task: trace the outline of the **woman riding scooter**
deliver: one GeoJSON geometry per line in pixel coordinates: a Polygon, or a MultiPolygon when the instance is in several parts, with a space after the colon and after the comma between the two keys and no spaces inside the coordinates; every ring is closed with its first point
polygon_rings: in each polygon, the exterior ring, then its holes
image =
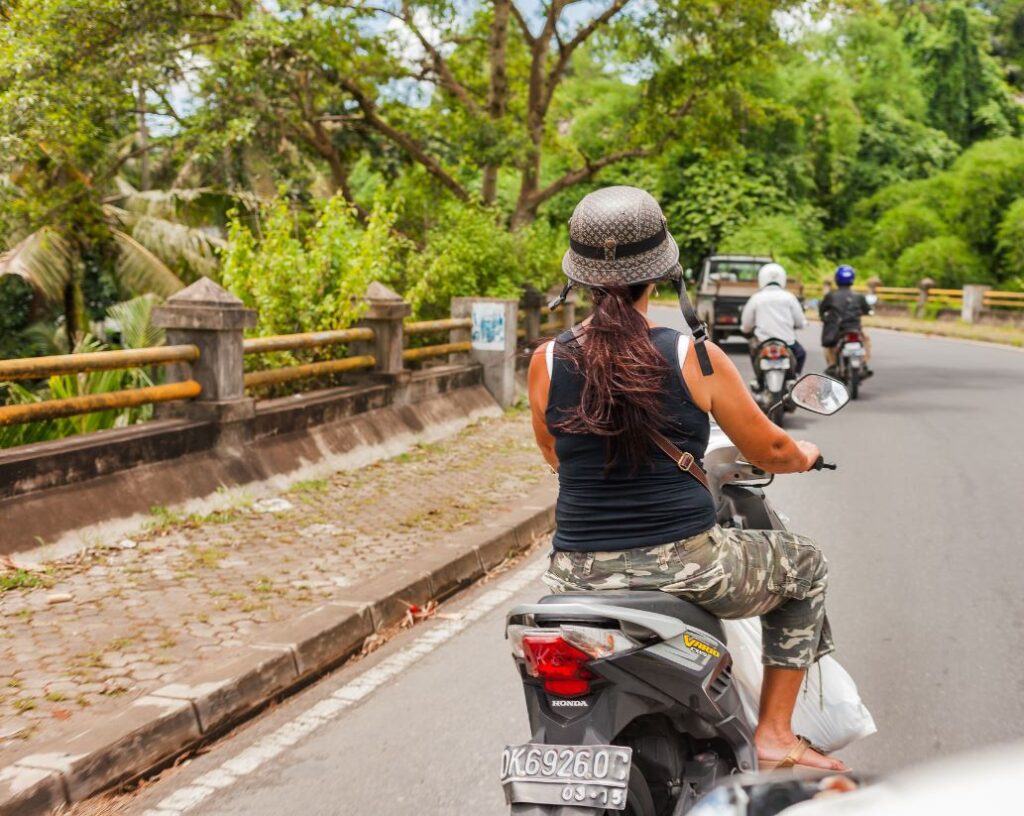
{"type": "Polygon", "coordinates": [[[529,387],[534,432],[541,452],[559,478],[554,551],[545,580],[555,591],[621,589],[666,591],[697,604],[720,618],[762,617],[765,672],[755,741],[761,768],[805,766],[842,771],[844,763],[818,753],[792,732],[791,717],[807,667],[834,649],[825,610],[827,563],[814,542],[779,530],[749,531],[718,527],[714,503],[697,470],[708,443],[711,414],[751,463],[771,473],[806,472],[820,456],[815,444],[795,441],[762,414],[730,359],[714,345],[654,324],[647,317],[649,298],[657,281],[679,280],[678,249],[658,204],[648,193],[633,187],[609,187],[589,194],[577,205],[569,225],[570,247],[562,262],[570,284],[590,288],[595,309],[587,321],[538,348],[530,364],[529,387]]]}

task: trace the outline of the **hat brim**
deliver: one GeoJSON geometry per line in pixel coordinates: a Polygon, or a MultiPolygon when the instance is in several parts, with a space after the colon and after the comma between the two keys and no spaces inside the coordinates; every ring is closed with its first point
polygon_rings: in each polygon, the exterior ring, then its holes
{"type": "Polygon", "coordinates": [[[627,286],[675,276],[678,270],[679,248],[673,237],[668,233],[664,242],[653,249],[641,254],[609,260],[588,258],[580,255],[570,248],[562,258],[562,270],[568,278],[578,284],[595,287],[610,286],[627,286]]]}

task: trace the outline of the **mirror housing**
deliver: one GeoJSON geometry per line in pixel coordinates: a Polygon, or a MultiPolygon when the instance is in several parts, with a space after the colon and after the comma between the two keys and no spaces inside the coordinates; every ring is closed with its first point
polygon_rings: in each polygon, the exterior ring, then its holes
{"type": "Polygon", "coordinates": [[[851,400],[845,385],[841,382],[830,377],[820,374],[806,374],[795,383],[789,393],[788,397],[794,405],[821,415],[831,415],[837,412],[851,400]]]}
{"type": "Polygon", "coordinates": [[[686,283],[691,284],[695,281],[694,269],[688,267],[683,270],[683,278],[686,283]]]}

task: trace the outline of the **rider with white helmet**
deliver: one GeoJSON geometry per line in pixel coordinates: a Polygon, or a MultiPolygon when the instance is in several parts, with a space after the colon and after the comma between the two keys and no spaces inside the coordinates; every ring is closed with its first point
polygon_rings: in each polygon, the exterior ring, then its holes
{"type": "Polygon", "coordinates": [[[773,338],[788,344],[796,359],[796,375],[801,374],[806,357],[806,351],[798,341],[796,332],[807,325],[806,317],[797,297],[786,289],[787,276],[784,268],[775,262],[763,265],[758,273],[759,290],[744,305],[741,318],[741,330],[748,335],[752,334],[757,344],[773,338]]]}

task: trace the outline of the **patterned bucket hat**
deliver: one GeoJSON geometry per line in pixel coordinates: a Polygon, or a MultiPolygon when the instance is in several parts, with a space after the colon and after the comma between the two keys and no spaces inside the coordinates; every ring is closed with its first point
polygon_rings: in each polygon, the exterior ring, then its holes
{"type": "Polygon", "coordinates": [[[569,222],[570,249],[563,256],[562,269],[570,280],[586,286],[623,286],[676,276],[678,272],[679,249],[673,237],[668,233],[666,220],[657,201],[646,191],[631,186],[611,186],[590,193],[578,203],[569,222]]]}

